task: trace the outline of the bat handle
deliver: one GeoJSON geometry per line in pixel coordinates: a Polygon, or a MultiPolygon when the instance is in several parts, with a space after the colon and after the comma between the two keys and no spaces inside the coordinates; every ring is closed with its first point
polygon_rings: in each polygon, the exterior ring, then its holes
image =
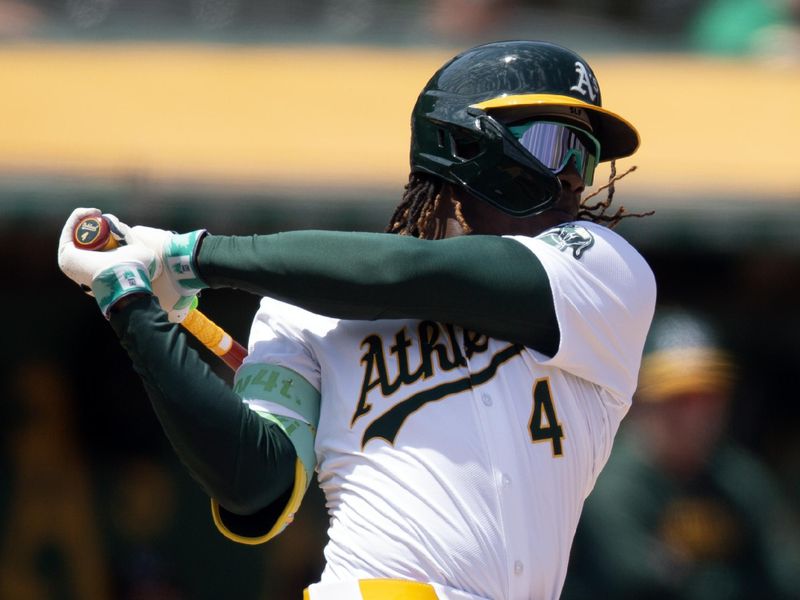
{"type": "MultiPolygon", "coordinates": [[[[247,354],[246,349],[238,343],[220,327],[196,308],[196,297],[193,308],[182,322],[183,327],[193,335],[205,346],[224,361],[229,367],[235,371],[240,367],[247,354]]],[[[73,241],[76,247],[87,250],[103,251],[115,248],[120,244],[112,234],[109,222],[104,215],[83,218],[77,225],[73,232],[73,241]]]]}
{"type": "Polygon", "coordinates": [[[235,372],[241,365],[247,354],[246,349],[237,342],[219,326],[198,310],[191,310],[181,324],[206,347],[223,360],[235,372]]]}

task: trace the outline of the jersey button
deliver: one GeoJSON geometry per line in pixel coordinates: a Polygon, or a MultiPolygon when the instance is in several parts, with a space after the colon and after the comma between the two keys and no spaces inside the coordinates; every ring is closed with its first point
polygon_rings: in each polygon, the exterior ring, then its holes
{"type": "Polygon", "coordinates": [[[483,393],[481,397],[481,399],[484,405],[488,407],[489,406],[491,406],[493,401],[492,400],[491,396],[489,394],[483,393]]]}
{"type": "Polygon", "coordinates": [[[511,485],[512,481],[509,475],[505,474],[503,474],[501,480],[503,488],[504,487],[508,487],[511,485]]]}
{"type": "Polygon", "coordinates": [[[515,575],[520,575],[522,574],[524,570],[524,566],[522,562],[518,560],[514,562],[514,571],[515,575]]]}

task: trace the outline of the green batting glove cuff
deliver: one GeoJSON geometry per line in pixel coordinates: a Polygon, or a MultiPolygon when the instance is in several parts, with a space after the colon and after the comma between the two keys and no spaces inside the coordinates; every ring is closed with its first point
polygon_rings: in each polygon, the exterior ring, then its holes
{"type": "Polygon", "coordinates": [[[111,307],[121,299],[132,294],[141,293],[152,294],[152,291],[149,274],[141,263],[121,263],[100,271],[93,279],[91,286],[93,294],[104,316],[108,319],[111,307]]]}
{"type": "Polygon", "coordinates": [[[198,230],[188,233],[171,235],[164,249],[164,267],[169,273],[171,277],[187,295],[192,295],[209,286],[199,277],[196,262],[196,257],[200,240],[207,234],[207,230],[198,230]]]}

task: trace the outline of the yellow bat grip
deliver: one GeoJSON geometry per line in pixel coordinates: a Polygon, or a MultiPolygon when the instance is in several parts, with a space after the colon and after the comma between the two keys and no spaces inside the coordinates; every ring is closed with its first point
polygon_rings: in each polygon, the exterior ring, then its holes
{"type": "MultiPolygon", "coordinates": [[[[222,329],[197,309],[193,308],[182,322],[183,327],[201,342],[207,348],[222,359],[232,370],[237,371],[247,355],[247,350],[222,329]]],[[[196,307],[196,298],[192,306],[196,307]]]]}
{"type": "Polygon", "coordinates": [[[198,310],[191,310],[181,324],[205,346],[215,354],[221,356],[225,354],[231,349],[233,342],[232,338],[226,332],[198,310]]]}

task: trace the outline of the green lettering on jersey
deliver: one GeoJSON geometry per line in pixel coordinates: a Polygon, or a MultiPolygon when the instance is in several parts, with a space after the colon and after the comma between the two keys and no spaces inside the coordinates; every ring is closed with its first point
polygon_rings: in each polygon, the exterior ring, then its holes
{"type": "Polygon", "coordinates": [[[379,335],[370,335],[363,340],[361,344],[362,348],[366,346],[366,350],[360,361],[364,368],[364,374],[358,402],[350,423],[351,427],[362,416],[370,411],[372,406],[367,400],[367,396],[372,389],[380,387],[383,392],[390,387],[386,370],[386,362],[383,350],[383,343],[379,335]]]}
{"type": "Polygon", "coordinates": [[[383,438],[392,445],[398,433],[408,417],[427,404],[461,392],[485,383],[492,379],[495,375],[499,366],[521,353],[524,346],[517,344],[512,344],[497,352],[491,359],[489,365],[482,370],[458,379],[440,384],[412,395],[396,404],[371,423],[366,429],[362,438],[362,447],[372,438],[383,438]]]}
{"type": "MultiPolygon", "coordinates": [[[[420,363],[414,369],[410,362],[409,350],[413,345],[405,326],[394,335],[394,343],[389,347],[388,352],[384,352],[384,343],[380,336],[372,334],[362,340],[360,347],[365,349],[360,361],[364,369],[361,389],[357,405],[351,420],[351,426],[360,418],[372,409],[372,405],[368,400],[368,396],[374,389],[379,389],[383,397],[391,396],[403,386],[412,384],[421,379],[433,377],[437,368],[442,371],[450,371],[467,365],[456,337],[455,328],[451,325],[444,325],[446,337],[441,335],[443,326],[433,321],[421,321],[417,328],[417,342],[419,347],[420,363]],[[392,358],[392,371],[398,373],[392,381],[388,362],[392,358]]],[[[465,340],[467,335],[474,337],[479,334],[465,331],[465,340]]]]}

